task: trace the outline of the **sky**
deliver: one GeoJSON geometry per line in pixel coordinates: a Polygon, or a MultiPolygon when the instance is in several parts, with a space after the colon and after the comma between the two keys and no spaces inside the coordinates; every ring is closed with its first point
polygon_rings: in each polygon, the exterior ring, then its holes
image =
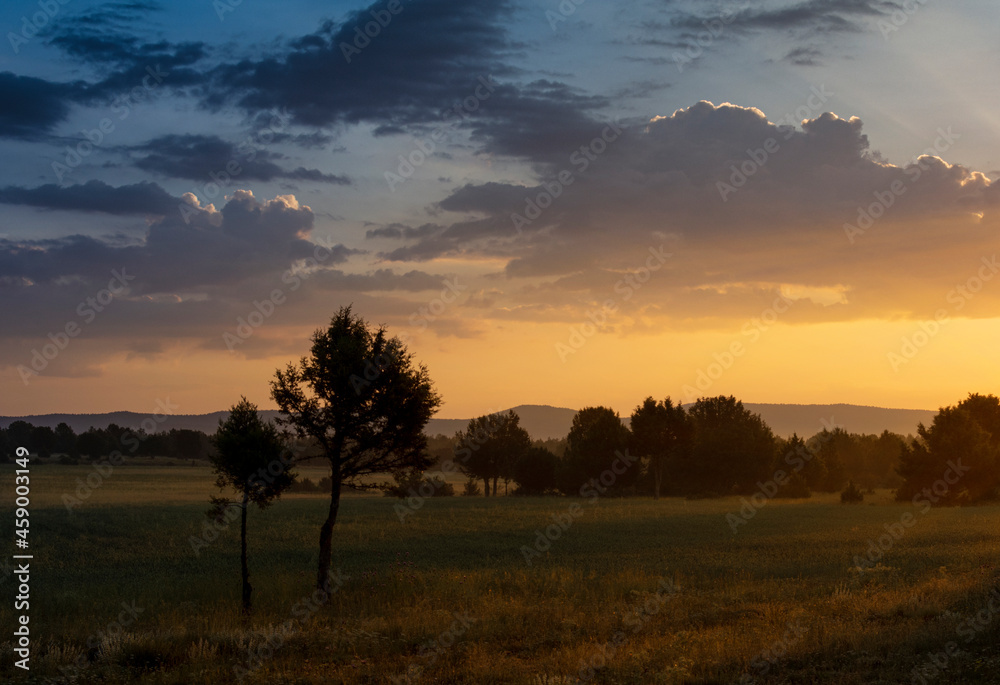
{"type": "Polygon", "coordinates": [[[726,393],[748,402],[837,403],[932,409],[1000,388],[999,184],[1000,116],[998,4],[987,0],[807,0],[743,2],[548,0],[396,0],[376,2],[222,0],[134,1],[38,0],[0,5],[0,341],[1,415],[155,410],[167,400],[178,414],[227,409],[243,396],[271,409],[268,384],[276,370],[308,353],[310,336],[342,306],[402,337],[444,398],[438,417],[462,418],[523,404],[609,406],[626,415],[648,395],[685,401],[726,393]]]}

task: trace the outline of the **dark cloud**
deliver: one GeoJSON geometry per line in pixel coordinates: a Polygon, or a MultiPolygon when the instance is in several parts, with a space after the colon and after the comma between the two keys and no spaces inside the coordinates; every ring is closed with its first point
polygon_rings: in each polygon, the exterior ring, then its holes
{"type": "MultiPolygon", "coordinates": [[[[455,126],[465,130],[483,151],[542,162],[566,155],[603,126],[597,113],[612,102],[551,79],[518,82],[523,73],[510,65],[522,47],[508,35],[516,5],[508,0],[473,0],[461,4],[445,0],[427,0],[399,5],[400,11],[392,16],[381,1],[349,15],[343,22],[326,22],[314,33],[287,41],[267,55],[212,65],[208,48],[201,42],[175,43],[142,34],[136,18],[157,8],[149,3],[125,3],[118,18],[108,18],[106,8],[83,13],[47,35],[48,44],[94,70],[97,79],[70,85],[38,80],[6,84],[11,94],[40,96],[23,100],[45,102],[45,110],[11,111],[6,122],[0,117],[0,135],[22,136],[46,133],[67,117],[71,104],[103,104],[128,95],[155,75],[154,91],[191,96],[213,111],[238,106],[252,121],[260,112],[287,111],[293,123],[314,131],[286,135],[281,139],[300,146],[330,143],[331,137],[321,129],[344,124],[372,123],[377,136],[429,131],[431,126],[455,126]],[[369,38],[363,33],[373,21],[379,35],[369,38]],[[373,17],[373,13],[383,18],[384,28],[373,17]]],[[[177,135],[152,142],[142,168],[180,177],[201,179],[219,167],[200,169],[177,148],[186,144],[206,159],[227,153],[218,139],[177,135]]],[[[270,159],[260,159],[247,178],[283,178],[341,183],[346,179],[301,167],[285,173],[270,159]]]]}
{"type": "Polygon", "coordinates": [[[134,160],[135,167],[170,177],[202,181],[210,180],[212,174],[226,174],[241,181],[287,179],[346,185],[351,182],[346,176],[327,174],[315,169],[307,169],[300,166],[292,170],[287,170],[273,161],[283,157],[279,154],[254,147],[244,149],[217,136],[185,134],[178,135],[172,134],[159,137],[148,142],[128,149],[141,155],[134,160]]]}
{"type": "MultiPolygon", "coordinates": [[[[750,7],[748,2],[738,10],[727,12],[721,15],[726,23],[736,29],[784,30],[793,29],[803,29],[815,32],[861,31],[863,27],[857,19],[881,16],[898,8],[898,3],[881,0],[806,0],[808,1],[776,8],[750,7]]],[[[707,22],[718,20],[719,16],[683,14],[674,17],[671,23],[674,27],[692,30],[703,30],[707,22]]]]}
{"type": "Polygon", "coordinates": [[[819,49],[810,47],[799,47],[790,51],[782,58],[783,60],[799,66],[817,66],[823,54],[819,49]]]}
{"type": "Polygon", "coordinates": [[[342,23],[327,22],[316,32],[293,41],[286,53],[219,67],[215,74],[216,84],[209,101],[219,104],[234,100],[250,111],[287,107],[298,123],[321,127],[337,122],[355,123],[365,121],[392,124],[423,123],[440,117],[443,111],[473,93],[478,79],[507,70],[500,59],[512,48],[502,27],[512,12],[512,3],[502,0],[473,0],[459,4],[444,0],[429,0],[401,4],[401,11],[373,38],[358,39],[355,33],[374,21],[371,12],[388,12],[381,1],[352,14],[342,23]]]}
{"type": "Polygon", "coordinates": [[[150,182],[142,182],[127,186],[113,187],[97,179],[79,185],[63,186],[52,184],[31,188],[12,186],[0,189],[0,203],[24,205],[53,210],[93,212],[115,215],[165,215],[177,212],[182,201],[171,196],[157,184],[150,182]]]}
{"type": "Polygon", "coordinates": [[[71,102],[84,90],[83,84],[60,84],[36,78],[16,75],[10,72],[1,72],[0,77],[0,137],[19,138],[34,138],[48,133],[69,114],[71,102]]]}
{"type": "Polygon", "coordinates": [[[90,78],[69,82],[57,82],[3,72],[0,78],[0,137],[17,138],[37,138],[51,132],[56,125],[65,121],[74,105],[107,105],[110,101],[127,99],[137,88],[145,91],[141,97],[148,98],[158,89],[176,92],[205,83],[205,74],[195,66],[208,55],[206,44],[199,42],[172,43],[168,41],[144,38],[136,34],[137,23],[160,6],[149,2],[117,2],[105,4],[65,18],[43,32],[47,43],[72,59],[74,63],[90,66],[96,72],[90,78]]]}
{"type": "Polygon", "coordinates": [[[474,0],[460,4],[444,0],[428,0],[401,5],[401,11],[372,39],[356,37],[373,20],[372,14],[387,11],[381,1],[350,15],[343,23],[326,22],[317,32],[292,41],[286,51],[265,57],[220,66],[213,72],[214,82],[206,101],[209,107],[222,107],[235,101],[246,111],[287,109],[297,124],[315,127],[364,122],[374,123],[376,136],[397,135],[435,124],[455,124],[467,128],[488,152],[535,159],[565,152],[600,127],[592,113],[608,104],[607,98],[592,96],[557,81],[541,80],[519,85],[510,80],[520,73],[507,64],[518,46],[508,36],[507,27],[515,6],[506,0],[474,0]]]}

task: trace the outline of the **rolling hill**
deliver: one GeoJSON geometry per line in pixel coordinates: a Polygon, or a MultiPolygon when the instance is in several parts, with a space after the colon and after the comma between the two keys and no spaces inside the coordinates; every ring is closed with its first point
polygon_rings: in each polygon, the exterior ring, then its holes
{"type": "MultiPolygon", "coordinates": [[[[786,436],[796,433],[806,438],[822,430],[825,421],[841,426],[853,433],[880,433],[886,429],[903,435],[915,434],[918,423],[929,424],[936,412],[927,410],[892,409],[844,404],[812,405],[743,403],[746,408],[761,415],[777,435],[786,436]]],[[[25,420],[32,424],[54,427],[63,421],[79,433],[93,426],[102,428],[112,423],[136,429],[150,414],[122,411],[101,414],[51,414],[16,417],[0,417],[0,428],[6,428],[12,421],[25,420]]],[[[521,418],[521,424],[534,439],[562,438],[568,433],[576,410],[544,405],[521,405],[513,408],[521,418]]],[[[199,415],[183,414],[171,415],[157,425],[157,430],[190,429],[213,433],[226,412],[221,411],[199,415]]],[[[428,424],[426,431],[429,435],[444,434],[449,436],[466,427],[468,419],[433,418],[428,424]]],[[[274,410],[263,410],[261,415],[271,420],[279,414],[274,410]]]]}

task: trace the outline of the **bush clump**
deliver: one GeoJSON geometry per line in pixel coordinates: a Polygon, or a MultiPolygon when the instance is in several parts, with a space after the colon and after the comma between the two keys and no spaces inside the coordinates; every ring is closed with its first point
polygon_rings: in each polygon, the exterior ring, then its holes
{"type": "Polygon", "coordinates": [[[425,478],[422,472],[415,470],[410,471],[398,471],[393,473],[395,484],[387,486],[384,491],[386,496],[403,499],[415,495],[423,497],[441,497],[454,495],[454,487],[437,475],[430,478],[425,478]]]}
{"type": "Polygon", "coordinates": [[[855,504],[862,503],[864,499],[864,493],[851,480],[841,494],[840,499],[842,504],[855,504]]]}

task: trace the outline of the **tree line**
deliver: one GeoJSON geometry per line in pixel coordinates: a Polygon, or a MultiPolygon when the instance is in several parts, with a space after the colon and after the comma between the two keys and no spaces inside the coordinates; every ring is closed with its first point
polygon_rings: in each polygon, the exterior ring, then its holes
{"type": "Polygon", "coordinates": [[[134,430],[113,423],[105,428],[91,427],[78,435],[66,422],[60,422],[54,429],[48,426],[35,426],[23,420],[13,421],[6,429],[0,429],[0,459],[10,459],[17,447],[26,447],[34,455],[47,459],[59,454],[61,463],[75,464],[82,459],[98,459],[115,451],[126,451],[133,455],[148,457],[161,456],[184,459],[208,460],[212,449],[210,436],[199,430],[181,429],[148,433],[141,429],[134,430]]]}
{"type": "Polygon", "coordinates": [[[709,497],[751,493],[778,470],[790,471],[789,482],[780,489],[781,496],[806,497],[812,492],[838,492],[852,481],[866,489],[899,487],[904,480],[895,470],[907,439],[885,430],[881,435],[853,434],[831,425],[806,440],[796,435],[786,439],[775,436],[765,422],[734,397],[703,397],[689,407],[648,397],[632,411],[627,427],[616,412],[606,407],[587,407],[577,413],[566,439],[532,442],[513,411],[477,417],[451,439],[435,436],[432,453],[439,469],[452,464],[469,479],[464,494],[572,495],[578,493],[581,486],[603,473],[619,451],[638,458],[627,473],[617,474],[611,491],[618,495],[709,497]]]}

